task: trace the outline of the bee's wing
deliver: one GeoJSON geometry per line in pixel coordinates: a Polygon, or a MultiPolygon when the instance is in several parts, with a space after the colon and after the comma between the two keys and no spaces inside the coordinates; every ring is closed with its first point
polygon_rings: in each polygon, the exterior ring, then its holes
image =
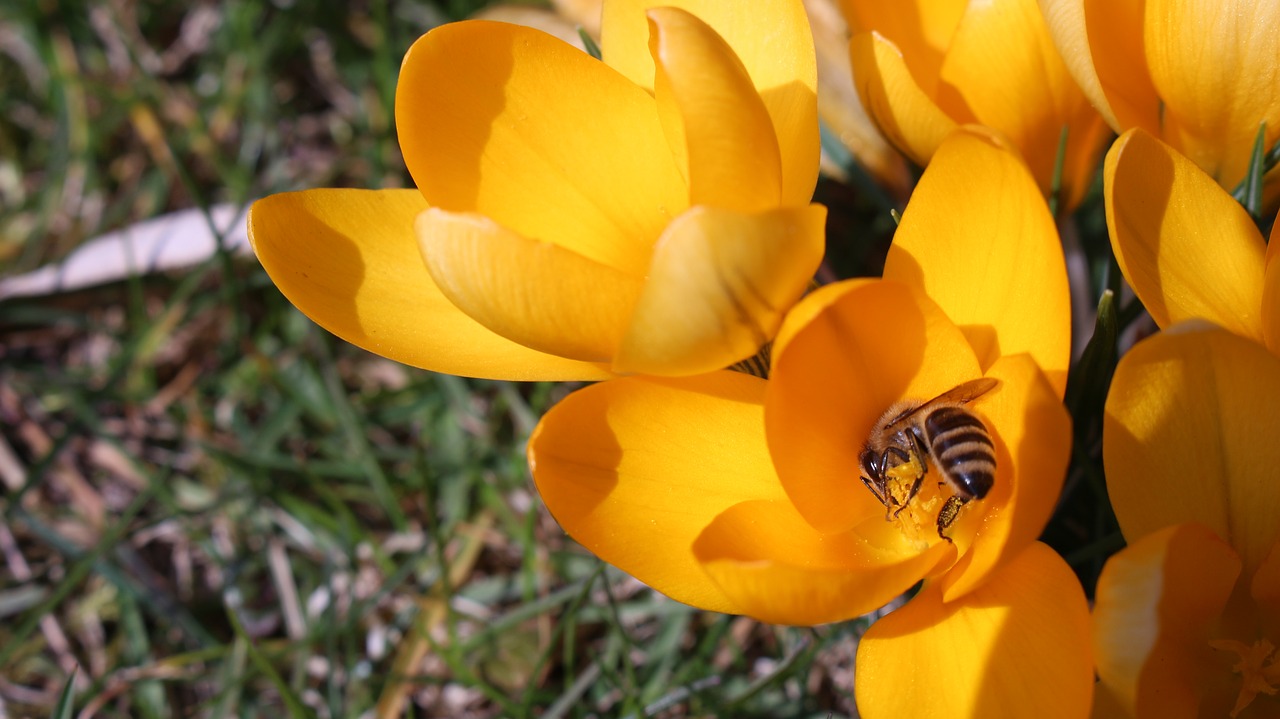
{"type": "Polygon", "coordinates": [[[1000,382],[994,378],[984,377],[963,383],[940,395],[915,407],[906,410],[885,424],[886,429],[902,423],[919,413],[941,403],[967,404],[996,387],[1000,382]]]}
{"type": "Polygon", "coordinates": [[[926,403],[921,407],[943,402],[951,402],[966,404],[972,401],[993,389],[1000,383],[998,379],[984,377],[963,383],[926,403]]]}

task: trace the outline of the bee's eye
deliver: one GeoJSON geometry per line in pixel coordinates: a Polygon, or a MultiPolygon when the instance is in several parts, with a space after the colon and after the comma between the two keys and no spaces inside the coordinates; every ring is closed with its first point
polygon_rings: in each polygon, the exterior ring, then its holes
{"type": "Polygon", "coordinates": [[[865,450],[861,452],[859,459],[861,465],[864,470],[873,475],[879,473],[879,468],[877,467],[875,453],[870,450],[865,450]]]}

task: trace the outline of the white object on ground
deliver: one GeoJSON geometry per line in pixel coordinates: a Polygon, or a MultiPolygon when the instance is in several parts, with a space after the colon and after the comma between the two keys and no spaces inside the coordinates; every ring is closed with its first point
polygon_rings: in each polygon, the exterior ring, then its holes
{"type": "Polygon", "coordinates": [[[247,206],[220,204],[210,208],[208,215],[196,208],[178,211],[140,222],[120,230],[94,238],[86,242],[61,261],[21,275],[0,279],[0,300],[56,294],[123,280],[129,277],[187,268],[198,264],[215,255],[218,247],[218,240],[210,223],[223,233],[224,247],[234,254],[251,255],[246,226],[247,206]]]}

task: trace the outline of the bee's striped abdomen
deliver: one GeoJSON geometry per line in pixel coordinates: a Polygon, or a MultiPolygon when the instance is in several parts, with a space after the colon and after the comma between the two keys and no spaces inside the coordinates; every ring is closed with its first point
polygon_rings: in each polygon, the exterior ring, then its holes
{"type": "Polygon", "coordinates": [[[926,443],[932,453],[935,466],[959,494],[978,499],[984,498],[994,484],[996,466],[994,445],[985,426],[976,415],[959,406],[942,406],[928,413],[924,421],[926,443]]]}

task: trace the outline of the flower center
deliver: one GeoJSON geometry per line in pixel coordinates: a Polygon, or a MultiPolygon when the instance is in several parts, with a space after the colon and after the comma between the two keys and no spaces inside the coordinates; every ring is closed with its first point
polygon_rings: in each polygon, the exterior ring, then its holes
{"type": "Polygon", "coordinates": [[[1237,655],[1238,659],[1232,667],[1232,671],[1242,676],[1241,688],[1235,706],[1230,715],[1235,718],[1254,701],[1258,694],[1275,695],[1280,688],[1280,654],[1275,653],[1275,646],[1264,637],[1254,641],[1251,645],[1235,640],[1214,640],[1209,642],[1210,646],[1217,650],[1231,652],[1237,655]]]}
{"type": "Polygon", "coordinates": [[[952,494],[948,485],[939,479],[940,475],[929,459],[911,451],[909,461],[885,470],[886,487],[896,502],[889,511],[889,516],[906,539],[921,549],[942,540],[938,530],[938,516],[946,501],[952,494]],[[922,474],[923,478],[916,496],[910,497],[911,488],[922,474]]]}

